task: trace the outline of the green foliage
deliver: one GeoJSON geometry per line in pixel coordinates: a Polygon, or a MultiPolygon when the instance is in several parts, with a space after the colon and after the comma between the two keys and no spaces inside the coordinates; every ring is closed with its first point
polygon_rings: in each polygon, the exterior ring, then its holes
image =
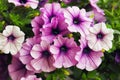
{"type": "Polygon", "coordinates": [[[46,80],[66,80],[66,76],[67,78],[68,74],[65,74],[70,72],[66,69],[62,68],[63,69],[58,69],[50,73],[46,74],[47,76],[46,80]]]}
{"type": "Polygon", "coordinates": [[[104,10],[105,14],[107,20],[106,21],[107,27],[114,29],[114,35],[113,46],[111,50],[108,52],[112,52],[116,49],[120,49],[120,33],[119,35],[120,31],[120,8],[119,3],[120,5],[120,0],[100,0],[98,4],[103,10],[104,10]]]}
{"type": "Polygon", "coordinates": [[[34,10],[31,8],[26,7],[22,6],[15,7],[14,5],[7,2],[7,0],[0,0],[0,31],[2,31],[4,26],[7,25],[15,25],[20,27],[22,31],[24,31],[26,35],[26,37],[27,37],[33,36],[33,32],[32,31],[31,26],[30,23],[31,25],[31,20],[36,16],[40,14],[40,13],[38,9],[34,9],[34,10]],[[6,5],[8,6],[5,6],[6,5]]]}

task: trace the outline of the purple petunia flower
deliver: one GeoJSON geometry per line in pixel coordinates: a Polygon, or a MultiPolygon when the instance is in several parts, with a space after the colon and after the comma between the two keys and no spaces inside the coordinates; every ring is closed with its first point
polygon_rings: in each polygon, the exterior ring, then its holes
{"type": "MultiPolygon", "coordinates": [[[[34,36],[35,37],[26,39],[26,41],[23,45],[20,51],[19,50],[20,54],[20,57],[19,58],[22,63],[25,64],[26,68],[31,71],[34,71],[34,68],[32,68],[31,64],[30,64],[33,59],[33,58],[30,53],[32,49],[32,48],[35,44],[39,44],[41,40],[40,41],[40,37],[34,36]]],[[[39,72],[41,71],[36,71],[39,72]]]]}
{"type": "Polygon", "coordinates": [[[86,12],[85,9],[81,9],[81,10],[76,6],[72,6],[74,7],[68,7],[64,12],[65,21],[68,25],[68,30],[71,32],[80,32],[81,34],[81,36],[85,36],[85,33],[89,32],[87,30],[88,26],[89,28],[92,20],[86,16],[86,12]]]}
{"type": "Polygon", "coordinates": [[[78,53],[77,51],[77,56],[76,54],[75,58],[78,62],[76,66],[81,69],[86,69],[87,71],[91,71],[95,69],[100,65],[102,61],[101,57],[103,56],[103,53],[99,51],[98,52],[94,51],[91,49],[90,48],[87,44],[87,41],[83,38],[81,38],[80,45],[81,43],[80,47],[81,49],[78,53]]]}
{"type": "Polygon", "coordinates": [[[32,67],[37,71],[40,70],[44,72],[50,72],[55,70],[56,68],[53,66],[54,60],[53,56],[49,50],[50,44],[45,41],[41,41],[41,43],[39,44],[34,45],[31,51],[31,56],[34,58],[31,62],[32,67]]]}
{"type": "MultiPolygon", "coordinates": [[[[18,56],[14,55],[16,56],[12,56],[12,62],[8,67],[9,74],[12,80],[19,80],[23,77],[27,77],[29,75],[33,75],[34,73],[35,72],[28,71],[25,66],[24,63],[23,65],[19,59],[19,56],[17,55],[18,56]]],[[[19,54],[19,53],[18,52],[18,54],[19,54]]]]}
{"type": "Polygon", "coordinates": [[[118,63],[120,63],[120,49],[118,49],[114,52],[116,53],[115,57],[115,61],[118,63]]]}
{"type": "Polygon", "coordinates": [[[88,46],[92,49],[96,51],[99,51],[103,49],[108,50],[111,48],[112,48],[112,42],[114,35],[113,37],[113,32],[115,32],[111,29],[107,29],[105,23],[102,22],[102,23],[95,24],[93,27],[90,27],[89,32],[89,33],[86,38],[88,41],[88,46]]]}
{"type": "Polygon", "coordinates": [[[30,75],[26,77],[27,78],[23,77],[20,79],[22,80],[43,80],[40,78],[36,78],[36,75],[30,75]]]}
{"type": "Polygon", "coordinates": [[[45,25],[51,23],[51,22],[54,17],[59,18],[63,18],[63,12],[61,7],[59,3],[51,3],[53,4],[48,3],[43,6],[45,7],[40,8],[40,10],[43,14],[42,19],[43,17],[44,23],[45,25]]]}
{"type": "Polygon", "coordinates": [[[70,2],[73,0],[58,0],[65,3],[66,4],[72,3],[70,2]]]}
{"type": "Polygon", "coordinates": [[[29,6],[34,9],[37,8],[39,2],[37,1],[39,0],[8,0],[9,3],[14,3],[16,7],[17,6],[21,6],[21,5],[25,6],[29,6]]]}
{"type": "Polygon", "coordinates": [[[47,25],[45,28],[41,29],[42,33],[41,39],[46,41],[50,43],[53,42],[54,39],[59,35],[63,35],[63,36],[67,34],[68,33],[69,33],[68,29],[67,28],[67,24],[63,21],[60,19],[58,20],[57,18],[53,18],[53,19],[50,25],[47,25]]]}
{"type": "Polygon", "coordinates": [[[32,27],[33,27],[32,31],[34,32],[34,35],[39,36],[37,35],[41,35],[41,31],[40,30],[43,26],[44,22],[42,18],[42,13],[40,16],[36,16],[31,22],[32,27]]]}
{"type": "Polygon", "coordinates": [[[8,69],[8,64],[10,63],[8,63],[10,55],[2,54],[0,54],[0,80],[8,80],[9,76],[8,74],[8,70],[7,67],[8,69]]]}
{"type": "Polygon", "coordinates": [[[55,61],[53,65],[57,68],[62,68],[63,67],[67,68],[73,66],[77,63],[75,59],[76,52],[80,49],[79,48],[75,42],[73,38],[67,39],[69,38],[63,38],[62,36],[58,36],[58,38],[54,40],[54,46],[53,44],[50,48],[50,52],[51,51],[54,57],[55,61]]]}
{"type": "Polygon", "coordinates": [[[105,16],[103,15],[105,15],[103,10],[98,7],[97,4],[97,2],[100,0],[89,0],[90,2],[91,7],[92,5],[92,11],[94,14],[94,19],[99,22],[105,22],[106,20],[105,16]]]}
{"type": "Polygon", "coordinates": [[[68,4],[74,2],[80,2],[80,0],[58,0],[64,2],[66,4],[68,4]]]}
{"type": "Polygon", "coordinates": [[[42,7],[49,1],[47,0],[40,0],[39,3],[40,4],[37,6],[42,7]]]}
{"type": "Polygon", "coordinates": [[[24,41],[24,38],[25,34],[21,31],[19,27],[11,25],[9,25],[5,27],[5,29],[1,35],[0,33],[0,40],[1,46],[0,44],[1,51],[7,54],[10,52],[12,55],[18,54],[16,53],[21,49],[23,41],[24,41]]]}

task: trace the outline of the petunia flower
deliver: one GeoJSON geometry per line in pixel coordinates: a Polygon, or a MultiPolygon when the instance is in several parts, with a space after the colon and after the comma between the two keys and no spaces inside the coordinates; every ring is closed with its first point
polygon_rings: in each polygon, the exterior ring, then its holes
{"type": "Polygon", "coordinates": [[[65,3],[66,4],[72,3],[70,2],[73,0],[58,0],[65,3]]]}
{"type": "Polygon", "coordinates": [[[63,19],[59,19],[59,21],[57,18],[53,18],[53,19],[50,25],[48,25],[44,28],[41,29],[42,33],[41,39],[46,41],[50,43],[52,43],[55,38],[59,35],[63,35],[63,36],[67,34],[68,32],[69,34],[69,32],[67,28],[67,24],[63,21],[61,20],[63,19]]]}
{"type": "Polygon", "coordinates": [[[8,80],[9,76],[8,71],[7,67],[8,69],[8,65],[10,60],[10,55],[2,54],[0,54],[0,80],[8,80]]]}
{"type": "Polygon", "coordinates": [[[77,52],[77,56],[76,54],[75,58],[78,62],[76,66],[78,67],[76,68],[79,68],[83,70],[84,69],[88,70],[86,71],[91,71],[96,69],[97,68],[98,68],[102,61],[101,57],[103,56],[103,53],[99,51],[94,51],[91,49],[90,48],[87,44],[87,41],[83,38],[81,38],[80,43],[81,45],[80,46],[81,50],[77,52]]]}
{"type": "Polygon", "coordinates": [[[20,32],[20,28],[16,26],[10,25],[9,25],[5,27],[5,29],[2,34],[2,37],[0,37],[1,38],[0,41],[1,42],[3,47],[1,48],[2,52],[6,53],[7,55],[9,52],[13,55],[17,54],[17,53],[21,48],[22,44],[24,40],[24,35],[25,35],[21,30],[20,32]]]}
{"type": "Polygon", "coordinates": [[[43,80],[41,78],[37,78],[36,75],[30,75],[26,77],[23,77],[19,80],[43,80]]]}
{"type": "Polygon", "coordinates": [[[118,49],[114,52],[116,53],[115,57],[115,61],[118,63],[120,63],[120,49],[118,49]]]}
{"type": "Polygon", "coordinates": [[[36,16],[31,22],[32,28],[33,26],[32,31],[35,33],[33,34],[37,36],[41,35],[41,31],[40,30],[43,26],[44,22],[42,18],[42,13],[40,16],[36,16]]]}
{"type": "Polygon", "coordinates": [[[97,2],[100,0],[89,0],[90,4],[92,8],[92,12],[94,13],[94,19],[99,22],[105,22],[106,20],[105,16],[104,11],[97,6],[97,2]]]}
{"type": "Polygon", "coordinates": [[[92,20],[86,16],[86,12],[85,9],[81,9],[81,10],[76,6],[72,6],[74,7],[69,7],[65,10],[64,11],[65,22],[68,24],[68,30],[71,32],[80,32],[81,36],[85,36],[85,32],[86,34],[88,32],[87,29],[89,26],[90,28],[91,22],[92,20]]]}
{"type": "Polygon", "coordinates": [[[79,0],[58,0],[64,2],[65,4],[69,4],[70,3],[75,2],[79,3],[81,1],[79,0]]]}
{"type": "Polygon", "coordinates": [[[40,0],[38,5],[39,7],[43,7],[48,1],[49,0],[40,0]]]}
{"type": "Polygon", "coordinates": [[[31,51],[31,56],[34,58],[31,62],[32,67],[37,71],[40,70],[44,72],[50,72],[55,70],[56,68],[53,66],[54,60],[53,56],[49,50],[50,44],[45,41],[41,41],[41,43],[39,44],[34,45],[31,51]]]}
{"type": "Polygon", "coordinates": [[[21,5],[25,6],[29,6],[34,9],[37,8],[39,2],[37,1],[39,0],[8,0],[9,3],[14,3],[16,7],[17,6],[21,6],[21,5]]]}
{"type": "MultiPolygon", "coordinates": [[[[23,77],[27,77],[29,75],[33,75],[34,73],[35,72],[29,71],[26,69],[24,63],[23,65],[19,59],[19,56],[16,57],[16,55],[14,56],[12,56],[12,62],[8,67],[9,74],[12,80],[19,80],[23,77]]],[[[19,54],[19,53],[18,52],[18,54],[19,54]]]]}
{"type": "Polygon", "coordinates": [[[43,14],[42,18],[43,18],[45,26],[46,25],[50,23],[51,23],[51,21],[54,17],[59,18],[63,18],[63,10],[60,5],[59,3],[54,3],[50,4],[52,3],[48,3],[43,6],[45,7],[40,8],[40,10],[43,14]]]}
{"type": "Polygon", "coordinates": [[[89,29],[89,33],[86,38],[88,41],[88,46],[92,49],[96,51],[99,51],[103,49],[108,51],[111,47],[112,48],[113,33],[113,30],[111,29],[106,28],[105,22],[104,24],[103,22],[101,23],[95,24],[94,26],[89,29]]]}
{"type": "Polygon", "coordinates": [[[73,38],[67,39],[69,38],[63,38],[62,36],[58,36],[58,38],[54,40],[54,45],[51,45],[50,50],[54,57],[55,61],[53,65],[57,68],[63,68],[61,67],[67,68],[73,66],[77,63],[75,59],[76,52],[80,49],[79,48],[75,42],[73,38]]]}
{"type": "MultiPolygon", "coordinates": [[[[41,41],[39,36],[35,36],[31,38],[27,38],[26,41],[22,46],[22,47],[19,52],[20,53],[20,57],[19,58],[22,63],[25,64],[26,68],[31,71],[35,71],[33,67],[30,65],[32,64],[30,64],[33,59],[33,58],[30,53],[32,49],[35,44],[39,44],[40,42],[41,41]]],[[[39,72],[41,71],[37,71],[35,72],[39,72]]]]}

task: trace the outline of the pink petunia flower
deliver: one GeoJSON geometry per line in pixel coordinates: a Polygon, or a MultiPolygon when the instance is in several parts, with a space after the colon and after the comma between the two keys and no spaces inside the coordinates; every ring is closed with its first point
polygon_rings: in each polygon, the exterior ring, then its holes
{"type": "Polygon", "coordinates": [[[105,15],[103,10],[98,7],[97,4],[97,2],[100,0],[89,0],[90,2],[91,7],[92,5],[92,11],[94,14],[94,19],[99,22],[105,22],[106,20],[105,16],[103,15],[105,15]]]}
{"type": "Polygon", "coordinates": [[[65,38],[61,37],[63,36],[58,36],[58,38],[54,40],[54,46],[53,44],[50,48],[50,50],[54,57],[55,61],[53,65],[57,68],[63,68],[61,67],[67,68],[73,66],[77,63],[75,59],[76,52],[80,49],[79,48],[72,37],[71,39],[65,38]]]}
{"type": "Polygon", "coordinates": [[[80,45],[81,43],[80,47],[81,49],[78,53],[77,51],[77,56],[76,54],[75,58],[78,62],[76,66],[78,67],[76,68],[85,69],[88,71],[91,71],[95,69],[100,65],[102,61],[101,57],[103,56],[103,53],[99,51],[95,52],[97,51],[94,51],[91,49],[90,48],[87,44],[87,41],[85,39],[81,38],[80,45]]]}
{"type": "Polygon", "coordinates": [[[43,26],[44,22],[42,18],[42,15],[38,16],[36,16],[31,22],[32,28],[33,26],[32,30],[34,33],[34,35],[39,36],[37,35],[41,35],[41,31],[40,30],[43,26]]]}
{"type": "Polygon", "coordinates": [[[61,7],[59,3],[51,3],[53,4],[48,3],[43,6],[45,7],[40,8],[40,10],[43,14],[42,19],[43,17],[44,23],[45,25],[51,23],[51,21],[54,17],[59,18],[63,18],[63,12],[61,7]]]}
{"type": "Polygon", "coordinates": [[[67,24],[63,21],[60,19],[58,20],[57,18],[53,18],[53,19],[50,25],[48,25],[44,28],[41,29],[42,33],[41,39],[46,41],[50,43],[52,43],[55,38],[59,35],[63,35],[63,36],[67,34],[68,33],[69,33],[68,29],[67,28],[67,24]]]}
{"type": "MultiPolygon", "coordinates": [[[[29,75],[33,75],[35,73],[31,71],[29,71],[26,69],[24,63],[23,65],[19,59],[19,56],[15,57],[17,56],[12,56],[12,62],[8,67],[9,74],[12,80],[19,80],[23,77],[27,77],[29,75]]],[[[18,52],[18,54],[19,54],[19,53],[18,52]]]]}
{"type": "MultiPolygon", "coordinates": [[[[19,58],[22,63],[25,64],[26,68],[31,71],[35,71],[33,67],[30,65],[32,64],[30,64],[33,59],[33,58],[30,53],[32,49],[35,44],[39,44],[41,40],[40,41],[40,37],[34,36],[35,37],[26,39],[26,41],[23,45],[20,51],[19,50],[20,56],[19,58]]],[[[41,71],[37,71],[35,72],[39,72],[41,71]]]]}
{"type": "Polygon", "coordinates": [[[1,47],[2,46],[1,48],[2,52],[6,53],[7,55],[9,52],[13,55],[17,54],[17,52],[21,49],[23,41],[24,41],[24,35],[25,35],[21,30],[20,32],[20,28],[16,26],[10,25],[9,25],[5,27],[5,29],[2,34],[0,34],[1,35],[3,36],[1,37],[0,38],[1,38],[0,41],[2,43],[1,47]]]}
{"type": "Polygon", "coordinates": [[[21,6],[21,5],[25,6],[29,6],[34,9],[37,8],[39,2],[37,1],[39,0],[8,0],[9,3],[14,3],[16,7],[17,6],[21,6]]]}
{"type": "Polygon", "coordinates": [[[31,51],[31,56],[34,58],[31,62],[32,67],[37,71],[40,70],[44,72],[50,72],[55,70],[56,68],[53,66],[54,60],[53,56],[49,50],[50,44],[45,41],[41,41],[41,43],[39,44],[34,45],[31,51]]]}
{"type": "Polygon", "coordinates": [[[68,7],[64,12],[65,21],[68,25],[68,30],[71,32],[80,32],[81,36],[85,36],[85,32],[86,34],[88,32],[87,29],[89,26],[90,28],[91,22],[92,20],[86,16],[86,12],[85,9],[81,9],[81,10],[76,6],[72,6],[74,7],[68,7]]]}
{"type": "Polygon", "coordinates": [[[22,77],[21,80],[43,80],[40,78],[36,78],[36,75],[30,75],[26,77],[22,77]]]}
{"type": "Polygon", "coordinates": [[[86,38],[88,41],[88,46],[92,49],[96,51],[99,51],[103,49],[108,50],[111,48],[112,48],[113,33],[114,31],[111,29],[106,28],[105,22],[104,24],[103,22],[101,23],[95,24],[94,26],[89,29],[89,33],[90,32],[87,36],[86,38]]]}

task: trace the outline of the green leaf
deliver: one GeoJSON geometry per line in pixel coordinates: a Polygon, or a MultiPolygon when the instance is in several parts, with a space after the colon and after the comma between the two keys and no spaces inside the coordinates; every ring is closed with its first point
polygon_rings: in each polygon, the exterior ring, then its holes
{"type": "Polygon", "coordinates": [[[82,76],[82,80],[87,80],[87,77],[85,73],[83,73],[82,76]]]}

